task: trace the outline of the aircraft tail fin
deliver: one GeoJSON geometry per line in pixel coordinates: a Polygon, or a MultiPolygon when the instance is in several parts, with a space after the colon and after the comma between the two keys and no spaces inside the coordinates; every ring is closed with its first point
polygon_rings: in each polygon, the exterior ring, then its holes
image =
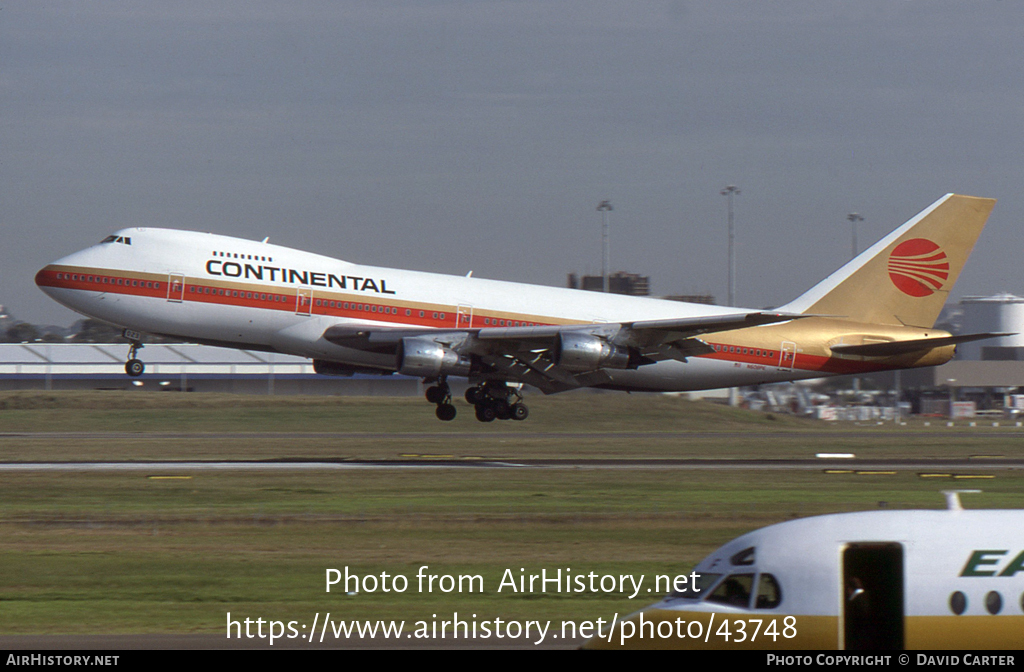
{"type": "Polygon", "coordinates": [[[994,205],[996,200],[952,194],[947,194],[792,302],[777,309],[782,312],[826,314],[864,322],[929,328],[933,326],[994,205]]]}

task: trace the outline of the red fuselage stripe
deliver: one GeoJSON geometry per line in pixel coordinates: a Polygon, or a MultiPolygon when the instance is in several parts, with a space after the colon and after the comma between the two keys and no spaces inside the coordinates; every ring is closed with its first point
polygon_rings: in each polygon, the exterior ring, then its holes
{"type": "MultiPolygon", "coordinates": [[[[183,286],[169,281],[163,276],[156,281],[153,274],[131,274],[123,272],[76,272],[44,269],[36,275],[36,284],[40,286],[103,293],[112,293],[158,299],[168,302],[195,302],[279,311],[294,314],[310,314],[436,328],[458,328],[473,329],[508,326],[543,326],[560,324],[554,320],[543,322],[495,318],[477,313],[460,316],[460,324],[456,325],[457,308],[432,306],[423,308],[394,305],[388,302],[367,300],[369,296],[357,296],[355,301],[319,298],[309,289],[292,290],[288,292],[253,292],[250,285],[220,282],[216,286],[185,279],[183,286]],[[300,300],[313,303],[300,305],[300,300]]],[[[700,356],[709,359],[769,369],[781,368],[835,374],[865,373],[883,368],[871,363],[800,353],[798,357],[790,351],[748,348],[705,341],[717,351],[700,356]],[[794,366],[794,356],[799,360],[799,367],[794,366]]]]}

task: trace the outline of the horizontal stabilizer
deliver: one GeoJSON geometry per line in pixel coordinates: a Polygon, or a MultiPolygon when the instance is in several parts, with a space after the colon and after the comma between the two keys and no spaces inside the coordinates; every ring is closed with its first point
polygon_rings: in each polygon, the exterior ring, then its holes
{"type": "Polygon", "coordinates": [[[966,342],[1015,335],[1011,333],[979,333],[977,334],[955,335],[946,337],[917,339],[856,345],[836,345],[830,347],[833,353],[844,355],[854,355],[876,357],[897,356],[966,342]]]}

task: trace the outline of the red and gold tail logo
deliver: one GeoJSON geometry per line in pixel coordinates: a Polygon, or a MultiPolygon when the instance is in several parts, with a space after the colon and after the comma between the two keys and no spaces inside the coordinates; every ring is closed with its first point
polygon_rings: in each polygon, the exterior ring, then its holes
{"type": "Polygon", "coordinates": [[[937,244],[927,239],[918,238],[904,241],[892,251],[888,263],[889,276],[896,287],[905,294],[915,297],[926,297],[940,289],[949,275],[949,265],[946,255],[937,244]]]}

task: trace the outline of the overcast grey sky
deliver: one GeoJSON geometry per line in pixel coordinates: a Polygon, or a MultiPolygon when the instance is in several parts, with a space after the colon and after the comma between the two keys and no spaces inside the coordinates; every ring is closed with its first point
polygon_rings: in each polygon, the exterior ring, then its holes
{"type": "Polygon", "coordinates": [[[176,227],[260,239],[364,263],[562,286],[568,271],[600,272],[600,200],[613,201],[611,267],[651,275],[654,293],[713,293],[724,303],[727,283],[724,185],[737,183],[737,302],[748,307],[779,305],[804,291],[848,259],[851,211],[865,216],[858,232],[862,249],[949,191],[1001,199],[953,294],[1024,293],[1021,171],[1024,104],[1024,4],[1017,1],[860,0],[856,2],[652,1],[178,2],[15,2],[0,7],[0,299],[19,319],[67,325],[78,318],[37,290],[32,277],[41,266],[126,226],[176,227]]]}

